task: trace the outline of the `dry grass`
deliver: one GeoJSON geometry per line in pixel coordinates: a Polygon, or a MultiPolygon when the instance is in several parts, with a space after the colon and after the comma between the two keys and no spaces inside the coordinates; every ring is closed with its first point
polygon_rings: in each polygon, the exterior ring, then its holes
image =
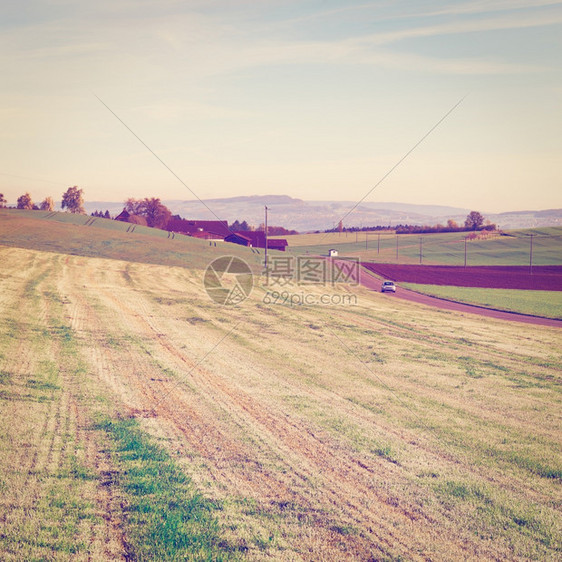
{"type": "MultiPolygon", "coordinates": [[[[17,381],[35,378],[41,360],[67,366],[61,373],[79,372],[83,385],[67,373],[54,378],[56,400],[38,402],[3,395],[2,414],[27,421],[17,428],[3,427],[4,522],[15,508],[20,523],[10,522],[0,543],[3,555],[23,536],[33,536],[27,525],[52,525],[56,510],[32,512],[28,507],[49,497],[45,482],[65,463],[48,451],[57,451],[40,435],[54,436],[55,443],[68,443],[61,435],[74,434],[71,447],[58,446],[90,474],[99,474],[94,461],[77,446],[87,438],[79,420],[101,404],[110,413],[135,417],[191,478],[203,496],[218,506],[224,550],[242,552],[250,559],[320,560],[349,559],[560,559],[561,462],[561,336],[559,330],[488,320],[429,309],[355,288],[359,304],[346,307],[265,305],[263,288],[255,289],[250,300],[232,309],[213,304],[202,290],[200,271],[0,248],[3,337],[0,362],[7,392],[30,393],[17,381]],[[64,351],[64,331],[52,339],[42,335],[32,348],[33,334],[9,336],[10,326],[19,321],[18,303],[24,303],[35,324],[50,332],[65,324],[76,347],[64,351]],[[39,478],[28,467],[34,454],[50,458],[39,478]],[[29,459],[20,464],[23,439],[29,439],[29,459]],[[34,296],[23,296],[29,283],[35,283],[34,296]]],[[[103,534],[96,499],[105,488],[97,478],[79,479],[73,496],[91,503],[92,517],[65,535],[79,545],[103,534]]],[[[346,292],[351,289],[315,287],[311,293],[346,292]]],[[[85,450],[104,448],[92,438],[85,450]]],[[[98,547],[118,556],[117,549],[101,543],[98,547]]],[[[110,510],[112,520],[119,518],[119,510],[110,510]]]]}
{"type": "Polygon", "coordinates": [[[89,388],[83,385],[84,368],[61,317],[63,296],[57,294],[53,284],[60,273],[60,257],[19,251],[2,252],[2,269],[0,297],[0,462],[0,557],[4,560],[51,560],[122,559],[124,550],[119,499],[104,483],[110,471],[108,457],[103,453],[104,445],[90,430],[81,401],[93,401],[89,388]]]}

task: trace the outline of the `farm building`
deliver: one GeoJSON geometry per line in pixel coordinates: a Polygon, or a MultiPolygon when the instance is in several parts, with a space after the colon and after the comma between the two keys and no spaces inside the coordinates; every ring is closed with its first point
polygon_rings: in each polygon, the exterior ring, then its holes
{"type": "Polygon", "coordinates": [[[192,220],[183,219],[177,216],[172,216],[168,222],[166,229],[171,232],[179,233],[200,238],[212,240],[224,240],[230,233],[227,221],[222,221],[218,220],[214,221],[192,220]]]}
{"type": "Polygon", "coordinates": [[[146,226],[147,222],[145,217],[138,215],[131,214],[124,208],[122,212],[114,219],[123,222],[127,222],[133,224],[141,225],[146,226]]]}
{"type": "Polygon", "coordinates": [[[207,240],[225,240],[222,236],[209,232],[202,230],[199,231],[195,232],[194,233],[190,235],[195,238],[207,240]]]}
{"type": "Polygon", "coordinates": [[[129,219],[131,215],[127,212],[125,208],[123,208],[123,211],[117,216],[116,216],[114,220],[116,220],[124,222],[129,222],[129,219]]]}
{"type": "Polygon", "coordinates": [[[338,250],[334,249],[330,249],[328,254],[330,258],[331,257],[337,257],[338,255],[338,250]]]}
{"type": "MultiPolygon", "coordinates": [[[[245,246],[257,248],[265,248],[265,235],[263,231],[241,231],[235,232],[224,238],[225,241],[245,246]]],[[[286,239],[273,239],[269,238],[267,248],[284,252],[288,244],[286,239]]]]}

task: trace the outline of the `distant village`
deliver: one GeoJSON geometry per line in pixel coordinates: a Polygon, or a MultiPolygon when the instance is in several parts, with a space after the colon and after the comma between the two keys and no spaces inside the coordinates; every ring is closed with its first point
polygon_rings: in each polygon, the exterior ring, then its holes
{"type": "MultiPolygon", "coordinates": [[[[264,230],[250,230],[246,222],[240,223],[236,221],[229,227],[228,222],[220,220],[188,220],[176,215],[168,219],[163,229],[173,233],[181,234],[204,240],[229,242],[248,247],[266,249],[266,237],[264,230]]],[[[282,251],[286,250],[288,243],[286,239],[270,238],[272,229],[285,230],[281,227],[268,227],[267,248],[282,251]]],[[[115,220],[140,224],[147,222],[138,220],[144,217],[130,213],[125,207],[115,220]]]]}

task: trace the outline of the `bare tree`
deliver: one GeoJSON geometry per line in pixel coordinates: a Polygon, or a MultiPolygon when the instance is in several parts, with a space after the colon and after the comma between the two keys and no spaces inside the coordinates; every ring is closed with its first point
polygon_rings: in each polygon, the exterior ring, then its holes
{"type": "Polygon", "coordinates": [[[61,206],[63,209],[66,208],[72,213],[81,214],[85,214],[85,210],[83,206],[83,190],[78,188],[77,186],[72,186],[74,187],[69,187],[62,197],[62,202],[61,206]]]}
{"type": "Polygon", "coordinates": [[[0,193],[0,208],[5,208],[7,203],[7,201],[5,198],[3,193],[0,193]]]}
{"type": "Polygon", "coordinates": [[[33,209],[33,202],[29,193],[30,192],[27,192],[21,196],[17,199],[17,208],[20,209],[25,209],[29,210],[33,209]]]}
{"type": "Polygon", "coordinates": [[[44,199],[40,205],[40,210],[47,211],[54,211],[55,204],[53,198],[49,196],[44,199]]]}

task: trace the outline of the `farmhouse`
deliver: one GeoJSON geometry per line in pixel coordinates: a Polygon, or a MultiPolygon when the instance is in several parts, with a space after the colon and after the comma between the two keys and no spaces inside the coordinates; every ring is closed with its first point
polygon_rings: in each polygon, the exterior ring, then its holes
{"type": "Polygon", "coordinates": [[[330,249],[328,254],[330,258],[331,257],[337,257],[338,255],[338,250],[334,249],[330,249]]]}
{"type": "Polygon", "coordinates": [[[192,220],[183,219],[178,216],[172,216],[168,222],[166,229],[171,232],[180,233],[199,238],[211,240],[224,240],[230,233],[227,221],[214,220],[216,221],[192,220]]]}
{"type": "Polygon", "coordinates": [[[117,216],[116,216],[114,220],[116,220],[124,222],[129,222],[129,217],[130,219],[131,214],[127,212],[125,208],[123,208],[123,211],[117,216]]]}
{"type": "MultiPolygon", "coordinates": [[[[265,248],[265,235],[263,231],[239,231],[230,234],[230,235],[224,238],[225,241],[249,247],[260,248],[265,248]]],[[[268,249],[272,249],[280,251],[285,251],[288,243],[286,239],[274,239],[268,238],[267,245],[268,249]]]]}
{"type": "Polygon", "coordinates": [[[124,208],[122,212],[114,219],[123,222],[127,222],[133,224],[141,225],[146,226],[147,222],[145,217],[138,215],[131,214],[124,208]]]}

